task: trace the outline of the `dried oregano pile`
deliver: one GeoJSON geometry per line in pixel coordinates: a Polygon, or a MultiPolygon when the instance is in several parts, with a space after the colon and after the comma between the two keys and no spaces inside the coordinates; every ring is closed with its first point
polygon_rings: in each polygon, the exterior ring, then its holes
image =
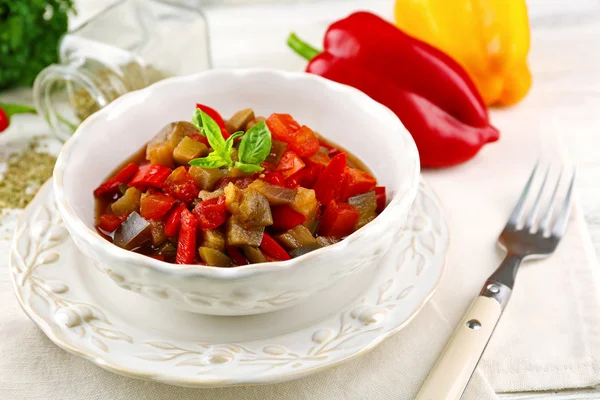
{"type": "Polygon", "coordinates": [[[34,139],[23,151],[13,154],[8,158],[6,169],[0,179],[0,211],[7,209],[24,208],[32,199],[42,184],[52,176],[53,169],[56,159],[56,157],[41,150],[38,139],[34,139]]]}

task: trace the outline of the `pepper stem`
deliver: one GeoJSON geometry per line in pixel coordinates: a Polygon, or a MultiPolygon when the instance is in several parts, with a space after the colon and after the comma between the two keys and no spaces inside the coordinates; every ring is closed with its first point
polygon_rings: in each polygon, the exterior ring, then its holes
{"type": "Polygon", "coordinates": [[[287,42],[288,46],[293,49],[296,53],[304,58],[309,61],[313,59],[316,56],[321,53],[321,51],[313,47],[299,38],[296,34],[292,32],[288,37],[287,42]]]}
{"type": "Polygon", "coordinates": [[[35,114],[36,113],[37,113],[36,109],[30,106],[17,104],[12,104],[0,103],[0,109],[3,109],[7,115],[9,117],[16,114],[31,113],[35,114]]]}

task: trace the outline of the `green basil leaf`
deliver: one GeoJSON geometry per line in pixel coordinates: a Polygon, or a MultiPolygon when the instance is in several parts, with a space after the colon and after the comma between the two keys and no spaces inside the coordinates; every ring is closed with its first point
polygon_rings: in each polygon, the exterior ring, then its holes
{"type": "Polygon", "coordinates": [[[259,164],[263,162],[269,154],[272,145],[271,134],[265,122],[261,121],[246,132],[240,144],[239,151],[239,156],[241,164],[259,164]]]}
{"type": "Polygon", "coordinates": [[[215,151],[209,153],[207,157],[194,159],[189,162],[189,165],[196,166],[204,168],[214,168],[227,167],[231,167],[232,163],[230,156],[228,161],[222,157],[222,155],[215,151]]]}
{"type": "Polygon", "coordinates": [[[207,137],[209,143],[215,152],[223,153],[225,149],[225,140],[222,135],[221,130],[218,124],[206,113],[199,109],[195,109],[193,118],[191,122],[198,128],[203,135],[207,137]]]}
{"type": "Polygon", "coordinates": [[[259,165],[253,164],[248,164],[240,162],[235,162],[235,167],[245,172],[260,172],[264,170],[264,168],[259,165]]]}

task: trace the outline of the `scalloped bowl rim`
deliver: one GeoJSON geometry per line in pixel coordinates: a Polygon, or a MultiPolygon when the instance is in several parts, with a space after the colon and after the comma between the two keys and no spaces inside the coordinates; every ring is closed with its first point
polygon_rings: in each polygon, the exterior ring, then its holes
{"type": "Polygon", "coordinates": [[[56,162],[53,174],[53,183],[56,201],[62,216],[66,223],[75,229],[93,245],[105,249],[110,256],[124,262],[138,263],[142,262],[147,266],[162,273],[179,274],[184,277],[197,276],[213,279],[228,280],[242,279],[252,275],[257,275],[294,268],[312,258],[316,258],[324,252],[342,251],[359,237],[366,234],[377,226],[386,224],[388,220],[393,223],[392,219],[383,218],[392,205],[396,208],[409,209],[417,195],[420,171],[418,151],[412,137],[397,116],[388,108],[355,88],[326,79],[317,75],[301,72],[291,72],[266,68],[246,68],[244,69],[220,69],[203,71],[197,74],[167,78],[142,89],[126,93],[86,119],[62,147],[56,162]],[[67,164],[69,150],[85,137],[83,133],[89,126],[101,123],[110,112],[120,107],[123,102],[130,98],[159,90],[163,87],[221,74],[230,74],[240,77],[266,73],[274,74],[289,80],[301,80],[305,79],[318,81],[328,90],[345,93],[348,101],[367,103],[391,115],[399,125],[399,133],[407,136],[407,151],[413,152],[416,165],[408,193],[400,198],[397,193],[389,202],[386,207],[374,220],[337,243],[290,260],[246,265],[232,268],[222,268],[192,264],[172,264],[120,248],[102,237],[94,230],[90,228],[79,218],[66,199],[62,178],[67,164]]]}

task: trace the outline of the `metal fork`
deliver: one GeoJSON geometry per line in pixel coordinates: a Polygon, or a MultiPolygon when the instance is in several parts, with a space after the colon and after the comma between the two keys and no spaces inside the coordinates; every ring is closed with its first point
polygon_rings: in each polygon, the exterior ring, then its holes
{"type": "Polygon", "coordinates": [[[525,212],[526,205],[539,165],[539,161],[535,166],[515,207],[499,238],[499,242],[507,251],[506,257],[496,271],[488,278],[479,295],[473,302],[430,373],[415,400],[455,400],[460,399],[485,349],[501,315],[511,295],[518,269],[522,262],[532,258],[549,256],[555,249],[566,231],[571,207],[571,200],[575,177],[575,173],[571,176],[566,193],[556,215],[556,204],[562,176],[562,169],[554,185],[547,185],[550,169],[549,165],[543,176],[541,186],[534,199],[529,212],[525,212]],[[540,220],[539,213],[546,195],[546,187],[553,187],[548,204],[540,220]]]}

